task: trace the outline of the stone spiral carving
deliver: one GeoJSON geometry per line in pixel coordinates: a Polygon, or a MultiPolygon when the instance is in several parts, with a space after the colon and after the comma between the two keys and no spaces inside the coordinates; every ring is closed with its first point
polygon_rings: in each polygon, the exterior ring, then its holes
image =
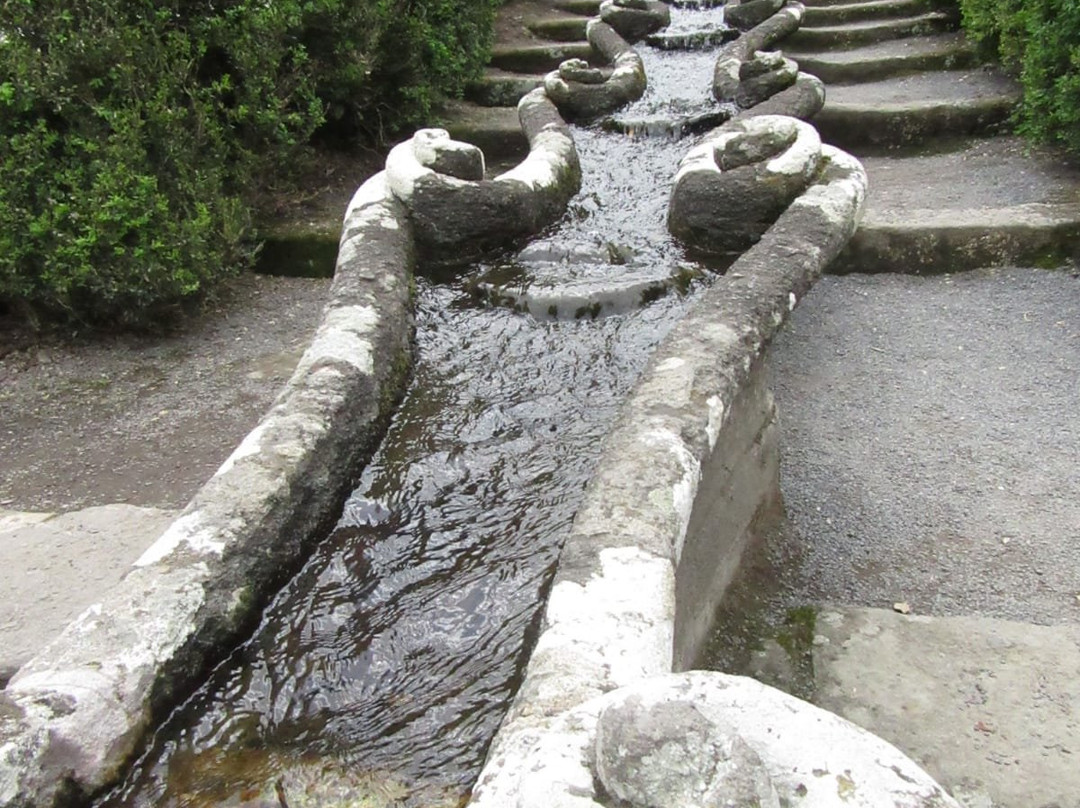
{"type": "Polygon", "coordinates": [[[599,10],[601,20],[608,24],[629,42],[634,42],[670,24],[670,11],[666,3],[655,0],[602,0],[599,10]]]}
{"type": "Polygon", "coordinates": [[[464,262],[487,250],[537,232],[558,218],[580,186],[581,176],[577,152],[567,126],[543,89],[536,89],[521,99],[518,106],[520,122],[531,146],[528,156],[516,167],[490,180],[485,178],[484,156],[477,147],[456,141],[443,129],[424,129],[391,151],[385,163],[389,191],[406,206],[415,228],[418,247],[435,261],[464,262]]]}
{"type": "Polygon", "coordinates": [[[795,198],[805,190],[820,167],[822,148],[820,137],[812,126],[796,119],[783,116],[759,116],[726,123],[689,152],[680,163],[669,205],[668,226],[673,235],[689,246],[707,253],[721,254],[743,251],[757,241],[795,198]]]}
{"type": "Polygon", "coordinates": [[[591,67],[581,59],[567,60],[544,78],[544,89],[563,115],[572,120],[590,119],[612,111],[643,96],[646,86],[646,74],[640,56],[612,26],[594,17],[587,25],[587,39],[592,46],[613,68],[610,73],[591,67]]]}
{"type": "MultiPolygon", "coordinates": [[[[821,110],[825,97],[824,86],[816,77],[799,71],[795,61],[768,52],[775,44],[798,29],[805,11],[803,4],[791,0],[779,6],[779,10],[772,9],[771,0],[752,0],[768,4],[757,8],[770,11],[768,16],[737,39],[721,47],[714,70],[713,95],[720,103],[733,103],[750,114],[779,114],[808,119],[821,110]]],[[[730,8],[726,13],[727,19],[736,8],[748,8],[753,2],[730,8]]]]}

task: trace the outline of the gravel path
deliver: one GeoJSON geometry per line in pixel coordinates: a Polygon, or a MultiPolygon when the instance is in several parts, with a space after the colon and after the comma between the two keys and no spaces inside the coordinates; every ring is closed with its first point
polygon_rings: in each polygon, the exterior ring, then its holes
{"type": "Polygon", "coordinates": [[[796,535],[806,548],[795,597],[808,601],[887,607],[906,600],[917,613],[942,615],[975,614],[1047,624],[1080,620],[1080,285],[1076,273],[1007,268],[926,279],[894,275],[827,277],[805,298],[772,350],[770,371],[782,418],[782,487],[796,535]]]}
{"type": "Polygon", "coordinates": [[[261,417],[287,380],[316,327],[330,281],[245,275],[230,284],[218,305],[186,324],[178,335],[155,338],[127,336],[74,344],[52,343],[6,353],[0,361],[0,508],[13,510],[64,511],[117,502],[162,508],[181,508],[261,417]]]}

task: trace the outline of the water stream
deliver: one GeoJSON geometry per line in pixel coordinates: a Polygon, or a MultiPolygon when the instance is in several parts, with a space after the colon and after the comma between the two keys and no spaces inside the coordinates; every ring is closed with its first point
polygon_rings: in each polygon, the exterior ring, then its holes
{"type": "MultiPolygon", "coordinates": [[[[339,760],[355,779],[366,777],[395,805],[454,805],[465,797],[520,679],[557,557],[617,408],[655,348],[709,276],[670,239],[664,221],[671,178],[687,146],[666,138],[632,138],[596,127],[574,130],[583,165],[583,187],[561,223],[517,256],[418,281],[415,371],[408,392],[383,442],[331,534],[295,578],[270,604],[258,629],[165,724],[127,780],[101,802],[108,806],[242,804],[285,768],[313,760],[339,760]],[[535,316],[476,300],[476,288],[493,273],[518,272],[522,283],[545,283],[558,295],[560,284],[617,283],[620,276],[636,270],[698,278],[645,305],[623,305],[597,318],[598,309],[535,316]]],[[[676,118],[714,109],[709,92],[713,57],[709,52],[672,52],[640,46],[651,84],[648,96],[618,117],[623,120],[676,118]]],[[[676,11],[678,24],[714,26],[719,11],[676,11]]]]}

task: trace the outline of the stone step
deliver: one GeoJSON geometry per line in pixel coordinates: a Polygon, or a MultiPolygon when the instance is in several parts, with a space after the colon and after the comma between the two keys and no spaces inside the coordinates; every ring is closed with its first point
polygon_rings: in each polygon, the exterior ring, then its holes
{"type": "Polygon", "coordinates": [[[975,49],[961,32],[896,39],[842,51],[810,52],[784,51],[785,55],[795,60],[803,71],[813,74],[828,84],[849,84],[880,80],[918,71],[945,70],[957,70],[976,66],[979,60],[975,49]]]}
{"type": "Polygon", "coordinates": [[[1080,791],[1080,768],[1077,764],[1080,710],[1080,627],[1075,623],[1047,626],[980,617],[940,617],[906,616],[879,609],[845,607],[820,609],[815,620],[813,645],[814,703],[866,728],[904,751],[965,805],[1004,808],[1075,805],[1080,791]]]}
{"type": "Polygon", "coordinates": [[[848,49],[883,41],[950,31],[955,28],[955,19],[953,15],[941,12],[929,12],[918,16],[893,20],[863,22],[821,27],[802,27],[781,43],[781,47],[789,47],[800,50],[815,50],[848,49]]]}
{"type": "Polygon", "coordinates": [[[559,9],[573,13],[591,17],[599,15],[600,0],[552,0],[552,6],[559,9]]]}
{"type": "Polygon", "coordinates": [[[1003,128],[1021,96],[1016,83],[1001,74],[984,70],[968,71],[935,71],[859,84],[831,86],[827,94],[825,106],[812,120],[825,140],[848,150],[858,151],[870,147],[895,147],[916,144],[934,137],[976,134],[1003,128]]]}
{"type": "Polygon", "coordinates": [[[483,106],[494,107],[506,107],[515,106],[524,95],[543,84],[544,74],[529,74],[513,73],[493,68],[486,68],[481,78],[467,85],[465,92],[465,99],[483,106]]]}
{"type": "Polygon", "coordinates": [[[595,58],[594,49],[586,42],[566,42],[519,46],[495,46],[489,61],[490,66],[507,71],[530,74],[543,73],[556,69],[563,60],[574,58],[589,60],[595,58]]]}
{"type": "Polygon", "coordinates": [[[1080,238],[1080,172],[1052,150],[1037,148],[1017,137],[1002,136],[988,139],[966,140],[932,153],[861,158],[871,180],[864,217],[850,244],[829,269],[834,272],[897,272],[921,274],[1008,265],[1055,265],[1075,255],[1080,238]]]}
{"type": "Polygon", "coordinates": [[[934,11],[946,11],[952,9],[944,8],[941,0],[871,0],[867,2],[806,7],[803,23],[803,27],[816,27],[877,20],[911,17],[934,11]]]}
{"type": "Polygon", "coordinates": [[[586,38],[586,28],[589,18],[581,16],[561,16],[532,19],[526,22],[526,27],[538,36],[552,41],[573,42],[584,42],[586,38]]]}
{"type": "Polygon", "coordinates": [[[442,126],[456,139],[475,145],[483,151],[488,164],[498,161],[523,158],[528,152],[528,142],[521,128],[516,107],[487,107],[465,101],[454,101],[446,103],[440,117],[442,126]]]}

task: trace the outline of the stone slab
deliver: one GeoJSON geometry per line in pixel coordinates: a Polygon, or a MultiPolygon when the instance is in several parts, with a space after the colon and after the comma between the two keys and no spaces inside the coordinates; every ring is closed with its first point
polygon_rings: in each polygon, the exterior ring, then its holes
{"type": "Polygon", "coordinates": [[[800,68],[818,77],[828,84],[853,84],[884,79],[919,70],[950,70],[974,67],[977,62],[976,52],[961,33],[951,32],[933,35],[909,37],[872,44],[847,50],[825,51],[797,51],[785,49],[785,54],[798,62],[800,68]]]}
{"type": "Polygon", "coordinates": [[[921,142],[929,138],[982,133],[1003,127],[1020,97],[1018,88],[1011,79],[992,71],[934,71],[878,81],[830,87],[824,108],[813,120],[824,140],[847,149],[870,147],[897,147],[921,142]]]}
{"type": "Polygon", "coordinates": [[[821,611],[817,617],[814,656],[816,703],[881,736],[911,756],[968,808],[1077,808],[1080,804],[1080,625],[1041,626],[979,617],[939,618],[903,615],[880,609],[832,608],[821,611]]]}
{"type": "Polygon", "coordinates": [[[61,633],[64,627],[97,599],[102,591],[115,585],[150,544],[164,531],[178,511],[117,504],[88,508],[58,515],[41,512],[0,511],[0,590],[5,594],[0,602],[0,684],[5,684],[19,667],[61,633]]]}
{"type": "Polygon", "coordinates": [[[814,27],[803,27],[789,38],[790,44],[801,49],[848,48],[871,43],[950,30],[955,25],[953,15],[941,12],[931,12],[906,18],[864,21],[844,24],[814,27]]]}

